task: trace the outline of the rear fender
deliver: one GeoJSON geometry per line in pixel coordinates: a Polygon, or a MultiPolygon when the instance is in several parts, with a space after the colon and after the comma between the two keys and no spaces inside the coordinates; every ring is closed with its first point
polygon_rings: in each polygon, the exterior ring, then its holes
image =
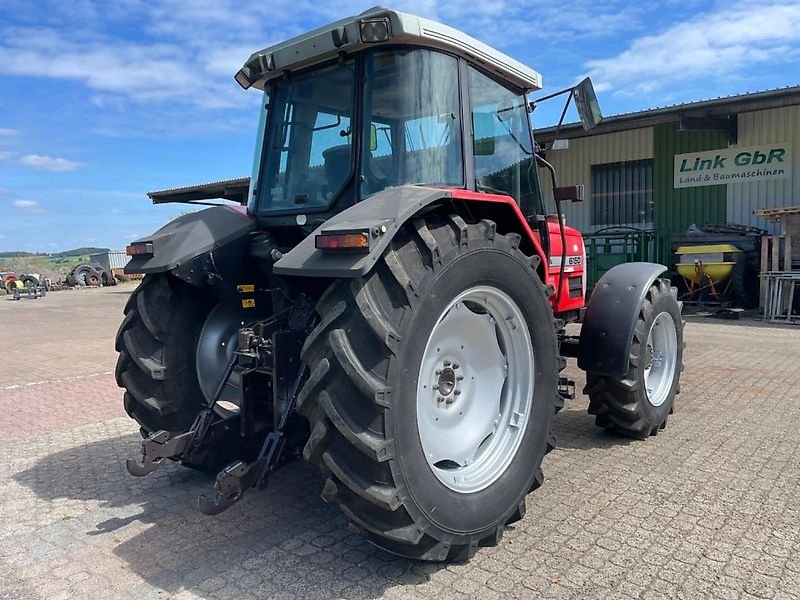
{"type": "Polygon", "coordinates": [[[146,274],[170,271],[198,256],[205,254],[241,238],[247,238],[256,227],[256,221],[237,207],[219,206],[180,216],[158,230],[154,234],[139,239],[134,242],[150,242],[153,247],[152,254],[133,256],[125,268],[126,273],[146,274]]]}
{"type": "Polygon", "coordinates": [[[145,274],[167,272],[210,295],[239,304],[244,308],[261,308],[270,305],[262,272],[250,257],[250,234],[256,230],[256,222],[238,207],[223,206],[210,208],[178,217],[151,235],[135,241],[152,243],[152,254],[133,256],[125,268],[125,272],[145,274]]]}
{"type": "Polygon", "coordinates": [[[486,218],[497,221],[500,216],[511,223],[498,224],[498,231],[502,233],[519,233],[521,237],[520,248],[531,254],[537,254],[541,260],[541,266],[545,267],[544,255],[537,239],[526,222],[512,198],[505,196],[496,196],[465,191],[411,186],[402,186],[382,191],[332,217],[276,262],[273,268],[275,274],[286,276],[348,278],[362,277],[371,270],[402,226],[416,215],[437,205],[447,203],[453,211],[475,218],[486,218]],[[371,241],[368,252],[334,252],[318,250],[315,246],[315,237],[320,234],[367,231],[371,241]]]}
{"type": "Polygon", "coordinates": [[[658,277],[668,269],[664,265],[651,263],[637,262],[617,265],[605,273],[595,285],[586,309],[581,330],[578,352],[578,367],[587,372],[615,377],[623,377],[628,369],[630,348],[640,309],[648,291],[658,277]]]}

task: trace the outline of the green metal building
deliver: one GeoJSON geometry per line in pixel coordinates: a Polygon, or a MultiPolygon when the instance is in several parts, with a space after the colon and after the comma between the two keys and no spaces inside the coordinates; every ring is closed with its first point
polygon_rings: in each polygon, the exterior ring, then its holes
{"type": "MultiPolygon", "coordinates": [[[[560,185],[585,184],[585,201],[564,206],[567,223],[587,234],[612,228],[648,231],[653,240],[645,257],[670,263],[669,244],[673,236],[684,234],[690,226],[734,224],[761,228],[771,232],[774,226],[753,214],[757,209],[800,205],[800,86],[701,101],[606,117],[598,127],[587,132],[578,124],[563,125],[554,140],[555,128],[534,130],[537,141],[545,150],[546,159],[556,167],[560,185]]],[[[541,172],[546,196],[550,193],[548,175],[541,172]]]]}

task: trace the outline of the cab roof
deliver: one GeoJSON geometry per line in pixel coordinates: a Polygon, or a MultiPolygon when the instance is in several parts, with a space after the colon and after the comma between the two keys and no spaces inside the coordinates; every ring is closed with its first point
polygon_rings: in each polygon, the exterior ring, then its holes
{"type": "Polygon", "coordinates": [[[527,91],[534,91],[542,88],[542,79],[539,73],[489,46],[453,28],[431,20],[378,6],[369,9],[358,15],[340,20],[252,54],[234,77],[245,90],[252,86],[262,90],[268,80],[282,76],[286,72],[304,68],[334,58],[342,53],[353,53],[384,44],[416,45],[444,50],[460,56],[494,74],[501,79],[527,91]],[[363,41],[362,28],[365,23],[387,23],[388,35],[384,41],[363,41]]]}

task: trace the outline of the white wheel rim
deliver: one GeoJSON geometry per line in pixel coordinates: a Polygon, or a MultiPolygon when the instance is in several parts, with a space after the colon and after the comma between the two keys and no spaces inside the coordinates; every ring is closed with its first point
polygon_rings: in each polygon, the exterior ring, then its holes
{"type": "Polygon", "coordinates": [[[490,286],[477,286],[464,291],[451,301],[436,321],[425,348],[417,380],[417,426],[421,444],[431,470],[445,486],[459,493],[472,493],[484,489],[496,481],[507,469],[519,448],[531,415],[535,379],[533,347],[527,324],[519,307],[505,292],[490,286]]]}
{"type": "Polygon", "coordinates": [[[654,320],[649,330],[645,355],[644,383],[648,400],[652,406],[660,406],[669,398],[677,365],[677,336],[674,318],[667,312],[661,312],[654,320]]]}

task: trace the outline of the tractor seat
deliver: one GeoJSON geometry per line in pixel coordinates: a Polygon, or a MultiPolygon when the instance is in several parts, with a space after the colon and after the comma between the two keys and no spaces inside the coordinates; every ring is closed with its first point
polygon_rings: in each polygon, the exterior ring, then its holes
{"type": "Polygon", "coordinates": [[[344,183],[351,171],[352,153],[352,148],[351,144],[344,144],[331,147],[323,151],[324,169],[329,193],[336,193],[344,183]]]}

